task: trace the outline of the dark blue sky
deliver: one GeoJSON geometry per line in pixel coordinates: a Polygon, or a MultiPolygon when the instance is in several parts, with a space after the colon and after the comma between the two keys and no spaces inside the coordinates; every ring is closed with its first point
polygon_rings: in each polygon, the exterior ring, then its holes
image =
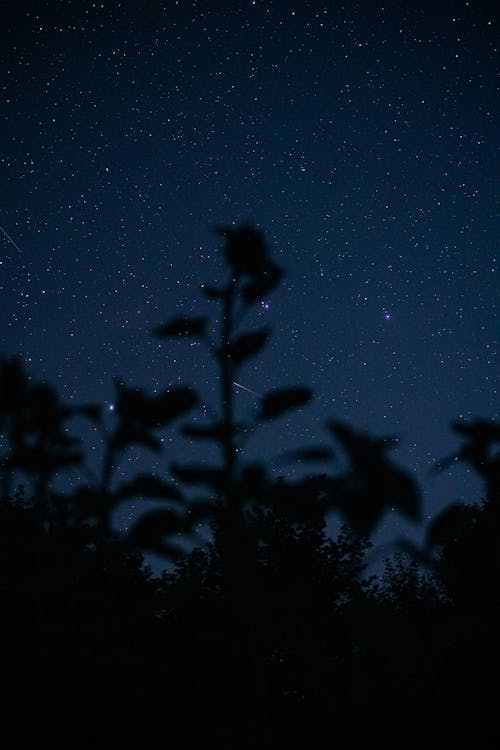
{"type": "MultiPolygon", "coordinates": [[[[436,479],[427,476],[432,463],[458,446],[448,427],[451,420],[473,416],[498,417],[498,148],[498,14],[488,2],[387,3],[369,2],[169,2],[165,3],[54,2],[8,3],[2,26],[1,145],[2,200],[0,207],[1,243],[2,353],[21,353],[34,377],[48,379],[68,400],[113,402],[113,376],[152,389],[179,382],[196,384],[209,404],[215,399],[214,370],[198,345],[161,343],[150,335],[151,329],[177,314],[201,312],[200,283],[221,280],[220,243],[212,227],[251,220],[264,229],[276,259],[288,272],[283,284],[256,316],[272,324],[274,335],[263,356],[242,371],[238,382],[259,393],[284,384],[311,384],[317,396],[313,405],[295,418],[266,428],[248,447],[248,454],[272,457],[288,447],[325,439],[325,418],[337,418],[380,435],[399,434],[403,442],[393,457],[416,472],[426,491],[426,516],[458,496],[477,500],[478,486],[462,469],[436,479]]],[[[160,472],[179,448],[166,437],[169,453],[155,461],[160,472]]],[[[252,394],[239,390],[242,411],[253,407],[252,394]]],[[[100,452],[98,432],[88,436],[93,456],[100,452]]]]}

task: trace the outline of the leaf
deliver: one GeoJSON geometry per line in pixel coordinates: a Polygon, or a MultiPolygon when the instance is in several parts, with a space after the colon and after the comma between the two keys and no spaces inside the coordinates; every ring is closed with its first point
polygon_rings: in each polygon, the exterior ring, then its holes
{"type": "Polygon", "coordinates": [[[427,554],[425,550],[420,549],[415,543],[403,538],[394,540],[394,547],[398,549],[412,560],[424,566],[432,568],[433,562],[432,558],[427,554]]]}
{"type": "Polygon", "coordinates": [[[99,421],[102,413],[102,408],[98,405],[85,405],[80,407],[76,407],[74,411],[78,414],[81,414],[89,419],[93,421],[99,421]]]}
{"type": "Polygon", "coordinates": [[[283,275],[282,271],[276,264],[268,263],[261,273],[253,278],[247,285],[242,288],[242,298],[249,304],[261,300],[276,288],[283,275]]]}
{"type": "Polygon", "coordinates": [[[155,451],[159,451],[161,447],[161,442],[153,433],[150,429],[134,422],[123,422],[116,430],[113,439],[113,444],[118,448],[122,449],[136,444],[145,446],[155,451]]]}
{"type": "Polygon", "coordinates": [[[433,547],[445,544],[453,540],[464,527],[470,515],[470,509],[465,505],[461,503],[453,503],[442,511],[432,523],[427,533],[427,543],[428,547],[433,547]]]}
{"type": "Polygon", "coordinates": [[[0,364],[0,408],[1,412],[12,413],[18,410],[25,403],[29,390],[29,382],[27,376],[24,371],[20,358],[16,357],[3,360],[0,364]]]}
{"type": "Polygon", "coordinates": [[[229,356],[237,366],[245,360],[254,356],[263,348],[269,337],[270,329],[266,327],[257,331],[243,334],[239,338],[232,342],[222,350],[223,354],[229,356]]]}
{"type": "Polygon", "coordinates": [[[286,452],[281,458],[288,461],[295,461],[299,462],[303,461],[308,462],[323,461],[328,460],[333,458],[334,452],[330,449],[326,447],[312,447],[286,452]]]}
{"type": "Polygon", "coordinates": [[[190,522],[193,525],[200,522],[205,522],[214,518],[220,511],[217,505],[212,502],[203,501],[191,503],[187,511],[190,522]]]}
{"type": "Polygon", "coordinates": [[[385,486],[388,492],[394,500],[394,506],[412,520],[418,520],[420,516],[420,495],[418,487],[416,483],[411,476],[391,463],[387,468],[387,482],[385,486]]]}
{"type": "Polygon", "coordinates": [[[188,387],[181,386],[174,388],[168,389],[164,391],[159,395],[152,399],[150,416],[152,424],[164,426],[183,415],[197,404],[197,397],[193,390],[188,387]]]}
{"type": "Polygon", "coordinates": [[[129,422],[129,421],[136,420],[142,424],[144,421],[144,415],[150,408],[152,398],[147,396],[143,390],[136,388],[130,388],[121,382],[115,381],[117,392],[117,397],[115,400],[115,413],[118,419],[129,422]]]}
{"type": "Polygon", "coordinates": [[[154,330],[155,335],[162,337],[203,337],[205,334],[205,329],[207,321],[206,317],[189,318],[187,317],[178,317],[154,330]]]}
{"type": "Polygon", "coordinates": [[[240,484],[240,491],[242,496],[263,495],[267,489],[268,485],[268,480],[265,467],[256,463],[245,466],[241,471],[240,484]]]}
{"type": "Polygon", "coordinates": [[[212,286],[203,284],[201,288],[202,293],[210,300],[214,301],[218,301],[224,297],[224,292],[212,286]]]}
{"type": "Polygon", "coordinates": [[[216,229],[217,233],[225,238],[225,242],[224,251],[228,262],[232,269],[238,274],[246,274],[253,275],[258,274],[265,265],[267,259],[268,249],[263,236],[262,232],[251,226],[247,225],[243,225],[237,228],[231,227],[221,227],[216,229]]]}
{"type": "Polygon", "coordinates": [[[396,509],[413,519],[418,519],[420,508],[420,497],[418,488],[412,477],[391,462],[386,455],[387,451],[398,442],[395,438],[377,438],[357,432],[342,423],[334,422],[329,425],[331,430],[340,441],[351,465],[351,469],[337,479],[337,485],[333,494],[333,503],[340,507],[350,524],[362,533],[370,533],[381,518],[385,510],[396,509]]]}
{"type": "Polygon", "coordinates": [[[458,460],[471,464],[480,475],[487,479],[497,477],[500,466],[500,453],[495,446],[500,442],[500,423],[481,419],[477,419],[467,422],[456,422],[453,426],[453,430],[466,437],[466,441],[457,455],[458,460]]]}
{"type": "Polygon", "coordinates": [[[125,547],[147,549],[174,559],[178,558],[182,553],[178,546],[170,541],[166,541],[163,537],[187,533],[190,529],[190,521],[184,517],[171,510],[162,510],[143,514],[133,526],[125,541],[125,547]]]}
{"type": "Polygon", "coordinates": [[[131,481],[123,483],[116,492],[116,495],[121,498],[138,497],[144,496],[148,497],[165,498],[171,500],[182,500],[183,496],[176,486],[152,475],[140,474],[131,481]]]}
{"type": "Polygon", "coordinates": [[[212,440],[220,442],[225,441],[229,435],[234,435],[238,432],[238,428],[234,425],[228,427],[222,423],[213,424],[205,426],[193,425],[186,425],[182,427],[183,434],[192,438],[204,440],[212,440]]]}
{"type": "Polygon", "coordinates": [[[184,483],[189,485],[204,484],[218,490],[223,488],[225,481],[225,475],[222,469],[209,468],[202,465],[195,465],[191,464],[187,466],[181,466],[173,463],[171,470],[175,477],[184,483]]]}
{"type": "Polygon", "coordinates": [[[272,419],[277,417],[292,409],[298,408],[309,402],[313,395],[311,390],[305,387],[298,386],[290,388],[280,389],[265,395],[262,400],[261,407],[261,419],[272,419]]]}
{"type": "Polygon", "coordinates": [[[135,444],[145,445],[153,450],[157,450],[161,447],[161,443],[154,433],[156,429],[163,427],[184,414],[193,407],[197,400],[194,391],[187,387],[180,387],[168,389],[156,396],[148,396],[142,389],[131,389],[121,383],[117,383],[118,395],[116,401],[115,413],[118,423],[113,440],[116,447],[123,448],[135,444]]]}

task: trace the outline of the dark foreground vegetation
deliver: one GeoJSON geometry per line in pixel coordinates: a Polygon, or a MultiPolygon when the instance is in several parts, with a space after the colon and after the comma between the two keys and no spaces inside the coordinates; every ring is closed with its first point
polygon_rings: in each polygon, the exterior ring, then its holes
{"type": "MultiPolygon", "coordinates": [[[[484,420],[454,425],[461,442],[457,454],[442,462],[466,461],[483,479],[484,494],[475,504],[451,506],[431,524],[425,548],[391,556],[383,577],[369,577],[365,561],[371,534],[388,506],[418,520],[421,505],[417,485],[388,455],[393,441],[360,434],[343,423],[329,423],[333,443],[345,454],[347,468],[294,481],[272,476],[265,464],[244,464],[238,451],[250,430],[306,405],[312,394],[302,385],[265,394],[251,424],[236,423],[232,394],[239,367],[260,352],[270,334],[266,328],[240,332],[246,314],[275,288],[283,274],[270,258],[261,234],[251,227],[222,230],[228,276],[223,286],[202,288],[217,310],[218,340],[210,339],[214,324],[203,318],[176,318],[154,332],[161,337],[194,337],[207,345],[219,371],[220,405],[206,421],[185,421],[197,411],[198,397],[189,387],[170,388],[154,396],[118,383],[113,431],[105,437],[100,476],[89,471],[81,445],[67,428],[75,415],[102,424],[99,406],[67,407],[50,387],[32,382],[17,359],[2,362],[0,372],[1,483],[0,526],[0,702],[5,746],[19,746],[26,740],[113,747],[125,741],[169,748],[346,748],[499,747],[500,634],[500,425],[484,420]],[[200,464],[172,465],[169,478],[138,473],[125,481],[116,472],[121,458],[133,446],[160,450],[159,432],[179,420],[183,433],[200,442],[200,464]],[[155,498],[158,510],[141,515],[126,535],[114,535],[110,517],[119,504],[132,498],[155,498]],[[150,550],[176,563],[161,578],[153,577],[141,556],[150,550]],[[179,538],[195,540],[201,522],[212,526],[212,542],[183,553],[179,538]],[[346,521],[336,540],[325,535],[326,516],[335,509],[346,521]],[[57,489],[69,469],[79,472],[80,480],[64,491],[57,489]],[[213,465],[203,460],[209,442],[219,446],[220,461],[213,465]]],[[[315,445],[290,457],[303,463],[328,460],[331,448],[315,445]]]]}

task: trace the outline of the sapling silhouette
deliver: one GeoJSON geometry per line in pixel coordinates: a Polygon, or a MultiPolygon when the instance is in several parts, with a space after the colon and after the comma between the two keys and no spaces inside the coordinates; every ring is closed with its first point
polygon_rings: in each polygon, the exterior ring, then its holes
{"type": "Polygon", "coordinates": [[[186,387],[169,388],[154,396],[150,396],[141,389],[127,387],[121,381],[117,381],[115,403],[112,426],[110,430],[105,425],[100,411],[85,407],[85,413],[90,412],[102,436],[103,452],[101,468],[97,473],[81,461],[80,474],[84,481],[72,489],[61,494],[59,505],[71,508],[74,521],[79,524],[87,523],[92,525],[95,538],[105,543],[114,536],[111,521],[112,514],[119,505],[126,500],[147,498],[167,502],[172,506],[158,521],[153,534],[145,532],[141,524],[150,523],[143,519],[138,521],[133,535],[122,542],[124,549],[132,550],[137,548],[150,549],[175,559],[181,554],[180,546],[165,539],[167,534],[172,537],[189,533],[190,527],[182,494],[178,486],[154,475],[141,472],[129,479],[117,479],[118,470],[126,452],[135,447],[142,447],[154,451],[161,450],[161,441],[158,432],[186,414],[196,404],[196,398],[192,390],[186,387]]]}
{"type": "MultiPolygon", "coordinates": [[[[190,507],[194,517],[215,519],[215,531],[220,543],[232,548],[227,559],[243,561],[242,551],[252,535],[244,510],[272,491],[279,491],[269,479],[264,467],[258,464],[245,465],[239,460],[238,447],[265,421],[277,418],[291,409],[301,408],[313,397],[310,389],[302,386],[272,391],[261,398],[252,423],[236,423],[234,411],[235,382],[240,366],[258,354],[269,339],[269,327],[239,333],[239,327],[247,312],[264,298],[278,285],[283,273],[269,258],[269,252],[261,232],[249,225],[237,228],[223,228],[218,231],[224,239],[224,254],[228,269],[228,279],[222,287],[202,286],[202,293],[219,305],[220,340],[213,342],[209,335],[208,317],[179,317],[157,328],[155,333],[162,338],[195,338],[207,345],[217,364],[220,390],[220,407],[218,415],[206,425],[184,425],[183,433],[196,440],[216,442],[223,460],[217,466],[208,466],[204,464],[184,466],[176,464],[171,467],[175,478],[188,485],[205,485],[210,490],[206,502],[190,507]],[[212,502],[219,497],[219,504],[212,502]]],[[[396,508],[414,520],[418,518],[420,503],[418,490],[413,480],[386,457],[386,450],[395,443],[395,439],[374,439],[339,423],[331,423],[330,428],[336,440],[340,442],[351,464],[349,471],[334,477],[312,476],[294,484],[286,482],[287,500],[302,498],[308,513],[318,498],[329,498],[325,509],[341,510],[349,523],[359,533],[371,533],[387,508],[396,508]]],[[[333,455],[329,448],[313,446],[290,454],[289,458],[303,462],[325,460],[333,455]]]]}
{"type": "MultiPolygon", "coordinates": [[[[419,516],[419,495],[416,486],[408,476],[388,460],[385,454],[393,441],[372,439],[339,424],[331,425],[334,436],[342,445],[351,463],[349,471],[336,476],[312,475],[296,482],[272,480],[263,464],[245,464],[238,450],[250,433],[254,434],[260,425],[308,403],[312,395],[308,388],[301,386],[273,391],[262,396],[251,422],[237,422],[234,407],[235,385],[240,367],[258,354],[270,338],[269,327],[240,332],[240,327],[247,313],[275,289],[283,274],[271,259],[261,231],[249,226],[218,230],[224,241],[223,251],[228,269],[226,283],[219,287],[203,286],[202,293],[219,306],[219,338],[214,342],[208,332],[215,329],[207,317],[178,317],[156,329],[157,336],[173,339],[194,338],[205,344],[216,361],[220,391],[219,412],[205,425],[184,425],[183,433],[195,440],[212,442],[217,445],[221,459],[219,464],[172,465],[171,469],[176,479],[188,486],[204,486],[207,491],[203,499],[190,505],[191,521],[209,520],[215,535],[210,559],[217,562],[219,593],[226,606],[230,647],[230,676],[228,689],[231,697],[234,744],[256,744],[255,732],[259,721],[257,707],[264,711],[262,670],[257,669],[257,619],[272,611],[272,595],[262,596],[266,588],[258,569],[272,516],[257,509],[273,507],[295,529],[303,527],[293,544],[290,537],[286,556],[288,573],[301,567],[310,571],[319,566],[326,513],[332,509],[341,511],[359,538],[372,531],[387,508],[397,508],[413,519],[419,516]]],[[[289,454],[291,460],[314,463],[332,457],[331,449],[314,446],[289,454]]],[[[153,533],[161,514],[140,521],[144,531],[153,533]]],[[[275,593],[285,581],[274,576],[275,593]]],[[[295,618],[305,616],[305,611],[298,607],[295,618]]],[[[353,587],[358,577],[351,570],[353,587]]],[[[274,549],[279,549],[278,538],[274,537],[274,549]]]]}
{"type": "MultiPolygon", "coordinates": [[[[210,493],[205,502],[191,508],[191,518],[208,519],[213,523],[216,544],[221,558],[222,586],[227,603],[231,637],[230,646],[231,679],[229,691],[232,699],[234,742],[247,743],[254,732],[248,720],[259,688],[252,667],[251,611],[251,578],[249,574],[251,562],[255,557],[257,540],[246,511],[250,503],[260,500],[253,491],[266,492],[267,480],[259,467],[243,467],[238,457],[237,447],[244,438],[248,425],[236,424],[234,408],[235,381],[240,367],[249,359],[257,355],[266,343],[270,333],[267,327],[240,333],[239,327],[247,312],[275,289],[282,275],[281,269],[269,258],[269,252],[262,234],[253,227],[244,226],[237,228],[223,228],[218,231],[224,239],[224,251],[229,276],[222,287],[203,286],[202,291],[209,299],[218,303],[220,309],[218,342],[211,341],[207,333],[207,320],[203,318],[178,318],[158,328],[156,334],[162,337],[195,337],[207,344],[217,363],[220,389],[220,407],[218,416],[206,426],[188,425],[183,431],[193,439],[214,441],[219,448],[222,461],[217,467],[172,465],[173,474],[185,484],[205,484],[210,493]],[[249,479],[259,480],[253,486],[249,479]]],[[[271,392],[263,397],[254,424],[278,417],[290,409],[301,407],[311,399],[311,392],[308,388],[298,387],[271,392]]]]}
{"type": "Polygon", "coordinates": [[[144,446],[154,451],[160,451],[161,443],[157,432],[187,413],[197,403],[193,391],[185,386],[167,389],[155,396],[149,396],[143,390],[127,388],[122,382],[116,382],[117,394],[114,411],[115,421],[114,428],[106,440],[102,471],[98,489],[100,500],[99,522],[104,536],[110,533],[110,512],[124,499],[147,497],[167,500],[177,504],[178,510],[164,511],[163,523],[160,531],[160,518],[156,520],[156,539],[150,539],[139,522],[129,540],[130,546],[140,546],[175,555],[177,548],[163,540],[163,535],[189,531],[185,521],[181,493],[177,487],[153,475],[141,474],[114,487],[113,477],[120,461],[126,451],[135,446],[144,446]]]}
{"type": "Polygon", "coordinates": [[[2,497],[11,497],[13,482],[20,473],[28,477],[33,492],[36,496],[39,510],[43,507],[46,513],[58,514],[60,522],[68,511],[65,497],[57,494],[52,488],[53,479],[62,472],[81,466],[84,458],[81,441],[68,433],[68,422],[75,417],[82,416],[93,421],[99,418],[100,408],[94,405],[72,406],[63,403],[53,389],[44,383],[32,382],[25,372],[20,358],[1,360],[0,365],[0,431],[5,441],[5,450],[0,459],[2,497]]]}
{"type": "Polygon", "coordinates": [[[414,563],[395,558],[378,587],[365,573],[368,538],[389,506],[417,519],[420,501],[415,483],[387,457],[394,440],[373,438],[337,422],[328,424],[336,447],[311,446],[289,453],[288,459],[315,467],[331,460],[332,473],[313,473],[303,479],[273,478],[264,462],[246,463],[239,448],[264,423],[308,403],[312,392],[303,386],[264,394],[249,420],[240,421],[234,406],[239,369],[259,353],[270,337],[270,330],[240,331],[247,313],[275,288],[283,274],[272,261],[261,233],[252,227],[221,229],[228,275],[221,287],[203,287],[203,293],[218,306],[218,338],[212,341],[208,317],[177,318],[156,330],[162,338],[194,338],[206,344],[218,367],[219,407],[207,424],[181,424],[185,436],[219,447],[219,462],[172,465],[173,480],[139,472],[124,480],[119,469],[127,452],[135,447],[160,450],[159,430],[174,424],[197,404],[196,394],[189,388],[169,388],[155,397],[117,382],[114,414],[105,421],[98,407],[66,407],[51,390],[29,380],[17,361],[0,366],[0,430],[5,439],[1,470],[4,495],[10,495],[19,476],[29,479],[34,497],[19,495],[0,504],[0,672],[0,697],[9,710],[16,708],[16,691],[28,685],[29,701],[48,722],[66,715],[70,727],[85,717],[93,730],[103,720],[114,733],[123,712],[144,743],[146,728],[163,733],[173,746],[195,746],[208,733],[213,744],[225,748],[266,747],[356,748],[378,739],[387,745],[413,748],[436,739],[424,720],[429,715],[439,727],[439,738],[459,738],[455,708],[465,717],[468,707],[494,729],[495,720],[486,718],[482,703],[492,710],[494,699],[481,684],[481,672],[500,666],[498,652],[500,554],[498,426],[481,420],[457,427],[466,443],[454,458],[467,461],[486,483],[484,505],[450,508],[435,521],[429,532],[427,560],[435,560],[436,583],[414,563]],[[86,466],[81,445],[67,433],[68,420],[79,415],[93,420],[103,436],[103,468],[94,476],[86,466]],[[124,499],[157,498],[159,509],[138,518],[124,539],[114,538],[110,515],[124,499]],[[180,556],[176,541],[201,521],[209,521],[214,537],[205,547],[180,556]],[[180,562],[160,580],[152,579],[137,549],[152,550],[180,562]],[[54,491],[55,479],[70,467],[88,478],[75,489],[54,491]],[[348,524],[335,540],[327,538],[325,520],[330,509],[340,511],[348,524]],[[349,465],[334,472],[337,447],[344,453],[349,465]],[[188,487],[203,487],[201,499],[187,501],[188,487]],[[463,674],[471,680],[480,699],[463,689],[463,674]]]}
{"type": "Polygon", "coordinates": [[[455,602],[470,606],[488,601],[500,603],[497,584],[500,576],[500,555],[497,542],[500,537],[500,425],[492,421],[476,420],[468,423],[459,422],[454,425],[454,430],[466,438],[461,450],[438,462],[437,469],[442,470],[459,462],[467,463],[475,469],[483,481],[485,489],[484,501],[479,505],[454,503],[444,509],[428,528],[427,539],[429,548],[438,551],[436,566],[449,594],[455,602]]]}

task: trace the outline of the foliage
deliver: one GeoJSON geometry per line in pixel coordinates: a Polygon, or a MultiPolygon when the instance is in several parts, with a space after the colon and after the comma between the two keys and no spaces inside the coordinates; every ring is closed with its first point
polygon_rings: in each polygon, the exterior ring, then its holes
{"type": "Polygon", "coordinates": [[[449,505],[429,526],[426,544],[411,557],[398,553],[387,561],[384,574],[377,578],[367,566],[370,538],[389,506],[418,521],[421,493],[412,477],[388,457],[395,438],[376,438],[335,420],[328,423],[334,446],[310,445],[289,453],[286,460],[321,467],[300,480],[272,476],[266,464],[242,461],[240,448],[262,425],[308,405],[313,394],[304,384],[265,393],[245,424],[235,420],[234,382],[241,366],[259,355],[270,339],[270,329],[241,330],[248,312],[276,288],[283,276],[259,230],[244,226],[219,229],[228,276],[221,286],[205,285],[201,293],[215,305],[215,318],[179,316],[154,331],[163,340],[194,338],[204,344],[217,365],[220,398],[207,421],[184,422],[201,400],[189,387],[168,387],[154,396],[118,381],[111,429],[98,405],[68,406],[49,385],[32,382],[18,358],[0,362],[1,501],[0,506],[0,671],[6,733],[12,723],[18,742],[29,729],[51,726],[51,736],[73,737],[76,728],[94,744],[97,729],[102,742],[154,740],[160,733],[174,748],[207,742],[222,748],[336,747],[347,750],[372,744],[411,748],[466,742],[483,747],[498,747],[495,705],[499,690],[500,470],[500,425],[482,419],[453,425],[463,441],[461,449],[438,464],[437,470],[465,461],[485,482],[482,503],[449,505]],[[121,462],[134,448],[161,451],[161,431],[178,424],[179,432],[200,443],[198,462],[171,464],[169,477],[148,474],[139,468],[128,478],[120,477],[121,462]],[[69,433],[73,419],[88,419],[104,440],[101,468],[96,474],[87,465],[83,443],[69,433]],[[141,513],[125,535],[114,534],[110,517],[122,501],[155,501],[155,510],[141,513]],[[141,553],[152,550],[175,564],[158,579],[153,577],[141,553]],[[200,522],[210,524],[213,539],[202,547],[188,547],[200,522]],[[326,534],[330,512],[341,513],[344,523],[335,539],[326,534]],[[216,445],[220,459],[212,465],[205,460],[205,445],[216,445]],[[345,469],[325,471],[340,451],[345,455],[345,469]],[[73,485],[66,481],[70,470],[80,477],[73,485]]]}

